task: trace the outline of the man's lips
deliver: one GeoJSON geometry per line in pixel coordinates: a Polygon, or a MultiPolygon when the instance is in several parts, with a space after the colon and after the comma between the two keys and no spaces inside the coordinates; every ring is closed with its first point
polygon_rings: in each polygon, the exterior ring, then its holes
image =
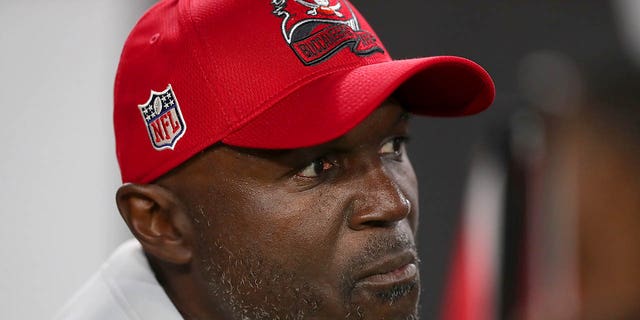
{"type": "Polygon", "coordinates": [[[418,268],[416,264],[416,254],[412,251],[403,251],[401,254],[389,255],[365,267],[360,277],[357,278],[357,285],[362,286],[381,286],[412,282],[416,280],[418,275],[418,268]]]}

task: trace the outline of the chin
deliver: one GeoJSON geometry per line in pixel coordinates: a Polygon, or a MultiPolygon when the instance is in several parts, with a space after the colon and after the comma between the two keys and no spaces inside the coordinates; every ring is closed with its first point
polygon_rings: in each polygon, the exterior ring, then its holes
{"type": "Polygon", "coordinates": [[[420,289],[419,281],[414,282],[399,284],[384,288],[357,288],[352,305],[350,314],[346,317],[347,319],[406,320],[418,320],[418,316],[420,289]]]}

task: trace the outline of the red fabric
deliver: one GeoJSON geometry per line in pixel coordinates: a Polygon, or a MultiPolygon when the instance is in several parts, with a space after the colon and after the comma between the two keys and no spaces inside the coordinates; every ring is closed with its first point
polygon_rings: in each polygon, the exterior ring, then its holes
{"type": "Polygon", "coordinates": [[[207,147],[219,141],[234,145],[257,148],[293,148],[326,142],[346,132],[364,118],[399,86],[399,97],[414,113],[452,116],[476,113],[489,106],[494,96],[493,83],[485,70],[468,60],[452,57],[431,58],[393,62],[375,33],[354,7],[347,0],[332,0],[329,7],[321,7],[313,16],[313,8],[292,0],[232,0],[165,0],[155,5],[140,20],[125,43],[117,73],[114,91],[114,127],[116,139],[116,150],[123,182],[146,183],[152,181],[207,147]],[[149,139],[148,129],[138,106],[147,102],[152,91],[161,92],[170,85],[178,101],[186,129],[183,136],[169,149],[155,150],[149,139]]]}

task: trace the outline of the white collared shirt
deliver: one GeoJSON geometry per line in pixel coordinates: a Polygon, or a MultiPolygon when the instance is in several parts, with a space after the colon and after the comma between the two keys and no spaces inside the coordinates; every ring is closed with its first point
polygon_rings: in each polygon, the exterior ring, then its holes
{"type": "Polygon", "coordinates": [[[90,279],[60,311],[54,319],[59,320],[179,320],[183,319],[156,279],[138,241],[133,239],[122,244],[90,279]]]}

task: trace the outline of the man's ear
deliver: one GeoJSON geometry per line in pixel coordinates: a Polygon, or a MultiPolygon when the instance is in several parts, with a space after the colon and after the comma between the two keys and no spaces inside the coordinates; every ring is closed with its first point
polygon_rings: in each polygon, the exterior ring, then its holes
{"type": "Polygon", "coordinates": [[[192,226],[184,205],[172,192],[158,185],[150,184],[141,185],[137,184],[126,184],[117,189],[116,200],[119,211],[132,233],[139,241],[146,252],[160,260],[175,264],[186,264],[190,262],[192,257],[191,237],[192,233],[192,226]]]}

